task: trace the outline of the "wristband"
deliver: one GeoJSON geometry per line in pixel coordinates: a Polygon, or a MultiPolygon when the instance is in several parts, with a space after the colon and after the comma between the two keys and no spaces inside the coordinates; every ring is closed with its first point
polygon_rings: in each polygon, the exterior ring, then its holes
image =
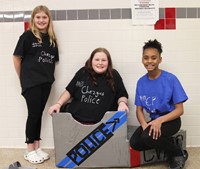
{"type": "Polygon", "coordinates": [[[118,102],[118,106],[121,102],[123,102],[127,105],[128,105],[126,101],[125,101],[122,100],[118,102]]]}
{"type": "Polygon", "coordinates": [[[58,105],[62,106],[59,102],[55,104],[60,104],[58,105]]]}

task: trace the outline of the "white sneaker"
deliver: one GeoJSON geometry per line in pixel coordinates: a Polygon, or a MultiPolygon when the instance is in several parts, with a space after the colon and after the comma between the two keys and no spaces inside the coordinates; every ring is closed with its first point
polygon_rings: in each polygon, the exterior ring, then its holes
{"type": "Polygon", "coordinates": [[[24,155],[24,159],[28,161],[33,164],[38,164],[44,162],[44,161],[43,157],[39,156],[36,152],[36,151],[27,152],[27,150],[24,155]]]}
{"type": "Polygon", "coordinates": [[[38,148],[36,151],[37,154],[45,160],[48,160],[50,158],[48,153],[44,152],[41,148],[38,148]]]}

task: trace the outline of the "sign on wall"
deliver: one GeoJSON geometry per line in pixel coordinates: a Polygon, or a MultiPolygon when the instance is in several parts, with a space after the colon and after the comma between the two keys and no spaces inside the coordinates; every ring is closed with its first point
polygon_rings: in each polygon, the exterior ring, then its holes
{"type": "Polygon", "coordinates": [[[132,20],[132,24],[135,25],[154,25],[159,18],[159,1],[157,0],[132,0],[131,3],[132,20]]]}

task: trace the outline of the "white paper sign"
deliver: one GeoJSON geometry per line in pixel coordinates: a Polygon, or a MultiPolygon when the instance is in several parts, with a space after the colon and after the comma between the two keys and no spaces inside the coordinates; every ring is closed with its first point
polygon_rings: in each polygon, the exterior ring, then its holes
{"type": "Polygon", "coordinates": [[[132,24],[135,25],[154,25],[157,21],[159,18],[159,1],[157,0],[132,0],[132,6],[131,10],[132,14],[132,24]]]}

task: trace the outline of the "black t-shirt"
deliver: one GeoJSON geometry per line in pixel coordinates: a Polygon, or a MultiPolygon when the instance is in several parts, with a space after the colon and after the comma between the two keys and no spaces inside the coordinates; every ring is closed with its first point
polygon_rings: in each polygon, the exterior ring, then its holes
{"type": "Polygon", "coordinates": [[[103,117],[107,110],[108,111],[116,111],[118,107],[118,106],[117,102],[119,98],[124,96],[124,97],[128,98],[128,94],[126,90],[121,77],[117,71],[113,70],[114,79],[115,83],[115,92],[113,92],[111,88],[108,84],[106,78],[102,73],[102,75],[98,75],[96,76],[97,80],[97,85],[93,85],[91,81],[89,73],[84,69],[86,68],[81,68],[75,75],[71,81],[66,88],[69,92],[73,98],[71,103],[70,103],[68,111],[71,113],[74,118],[81,122],[91,122],[95,123],[100,121],[103,117]]]}
{"type": "Polygon", "coordinates": [[[58,50],[57,46],[50,45],[49,37],[48,34],[42,34],[42,39],[43,43],[39,43],[37,39],[32,32],[32,31],[28,30],[23,33],[20,37],[17,44],[13,54],[15,56],[19,56],[22,58],[20,76],[20,80],[22,89],[22,93],[27,89],[41,84],[48,83],[53,83],[54,81],[55,62],[59,60],[59,57],[58,50]]]}

